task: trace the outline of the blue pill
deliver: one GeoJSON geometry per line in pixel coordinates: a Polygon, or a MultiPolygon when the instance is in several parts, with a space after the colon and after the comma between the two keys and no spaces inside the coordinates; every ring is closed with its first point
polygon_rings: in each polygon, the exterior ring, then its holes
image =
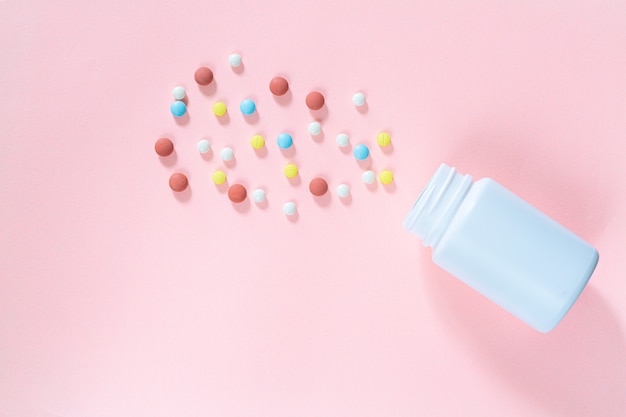
{"type": "Polygon", "coordinates": [[[173,116],[178,117],[179,117],[183,116],[186,112],[187,111],[185,103],[181,101],[176,101],[171,104],[170,109],[171,112],[173,116]]]}
{"type": "Polygon", "coordinates": [[[358,144],[360,145],[356,145],[353,151],[354,157],[358,160],[364,160],[368,158],[370,151],[369,153],[369,149],[366,145],[362,144],[358,144]]]}
{"type": "Polygon", "coordinates": [[[250,115],[254,113],[256,109],[256,105],[253,100],[248,99],[244,99],[240,104],[240,111],[245,115],[250,115]]]}
{"type": "Polygon", "coordinates": [[[278,135],[277,140],[278,147],[282,149],[286,149],[292,146],[293,142],[293,140],[292,136],[287,133],[282,133],[278,135]]]}

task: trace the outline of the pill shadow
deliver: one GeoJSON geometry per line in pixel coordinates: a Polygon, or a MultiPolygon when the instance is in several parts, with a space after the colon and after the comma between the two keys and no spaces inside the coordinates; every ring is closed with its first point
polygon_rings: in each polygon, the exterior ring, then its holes
{"type": "Polygon", "coordinates": [[[223,194],[227,193],[229,187],[229,183],[227,179],[224,183],[220,184],[215,184],[215,186],[218,191],[219,192],[223,194]]]}
{"type": "Polygon", "coordinates": [[[350,142],[345,146],[338,146],[338,147],[342,153],[348,155],[352,154],[353,150],[352,144],[350,142]]]}
{"type": "Polygon", "coordinates": [[[240,65],[233,67],[232,65],[231,68],[234,74],[241,75],[245,70],[245,66],[244,62],[241,62],[240,65]]]}
{"type": "Polygon", "coordinates": [[[201,93],[206,96],[210,96],[214,94],[217,90],[218,87],[217,82],[214,78],[213,81],[209,84],[204,86],[202,85],[198,85],[198,88],[201,93]]]}
{"type": "Polygon", "coordinates": [[[255,202],[255,204],[258,208],[262,210],[266,210],[269,206],[269,203],[267,197],[262,201],[260,202],[255,202]]]}
{"type": "Polygon", "coordinates": [[[281,106],[287,106],[291,103],[293,98],[292,93],[290,88],[285,94],[281,96],[277,96],[273,95],[275,101],[281,106]]]}
{"type": "Polygon", "coordinates": [[[232,158],[232,159],[225,161],[223,159],[224,166],[230,169],[234,169],[236,167],[237,163],[237,159],[234,155],[232,158]]]}
{"type": "Polygon", "coordinates": [[[232,207],[239,213],[242,214],[249,212],[251,207],[250,198],[246,197],[247,198],[243,201],[239,203],[231,202],[232,207]]]}
{"type": "Polygon", "coordinates": [[[313,196],[314,201],[318,206],[322,207],[326,207],[330,206],[332,202],[332,198],[330,192],[326,192],[324,195],[320,196],[313,196]]]}
{"type": "Polygon", "coordinates": [[[294,214],[290,215],[285,215],[285,216],[290,223],[297,223],[299,220],[299,213],[296,209],[296,211],[294,214]]]}
{"type": "Polygon", "coordinates": [[[386,146],[379,146],[383,154],[387,155],[391,155],[393,153],[394,149],[393,143],[390,143],[386,146]]]}
{"type": "Polygon", "coordinates": [[[323,130],[321,130],[319,134],[313,135],[315,134],[310,134],[312,140],[317,143],[321,143],[323,142],[325,138],[325,134],[323,130]]]}
{"type": "Polygon", "coordinates": [[[370,184],[365,183],[367,189],[371,192],[375,192],[378,188],[378,186],[379,186],[377,181],[375,181],[370,184]]]}
{"type": "Polygon", "coordinates": [[[359,106],[355,106],[358,113],[364,114],[368,113],[369,109],[369,106],[367,102],[366,101],[363,105],[359,106]]]}
{"type": "Polygon", "coordinates": [[[353,198],[351,193],[345,197],[341,198],[340,196],[339,199],[342,204],[346,206],[350,206],[352,203],[353,198]]]}
{"type": "Polygon", "coordinates": [[[314,119],[321,120],[325,120],[327,117],[329,112],[327,104],[324,104],[324,105],[321,109],[317,110],[308,109],[311,115],[314,119]]]}
{"type": "Polygon", "coordinates": [[[396,180],[394,179],[391,183],[387,184],[382,184],[382,188],[388,193],[390,194],[394,194],[396,192],[397,188],[396,180]]]}
{"type": "Polygon", "coordinates": [[[290,185],[296,187],[301,185],[302,181],[301,177],[302,176],[298,175],[292,178],[287,178],[288,181],[290,185]]]}
{"type": "Polygon", "coordinates": [[[256,110],[250,115],[248,115],[242,114],[244,119],[246,123],[251,124],[256,124],[259,122],[260,118],[259,112],[260,111],[256,110]]]}
{"type": "Polygon", "coordinates": [[[370,169],[372,164],[372,160],[371,156],[368,156],[366,159],[362,160],[355,159],[357,164],[360,169],[364,170],[368,170],[370,169]]]}
{"type": "Polygon", "coordinates": [[[186,203],[190,201],[192,196],[192,193],[191,186],[188,185],[186,189],[180,192],[172,191],[173,196],[180,202],[182,203],[186,203]]]}
{"type": "Polygon", "coordinates": [[[220,116],[216,116],[216,118],[219,124],[224,126],[229,124],[230,122],[230,116],[228,112],[228,110],[224,115],[220,116]]]}
{"type": "Polygon", "coordinates": [[[280,148],[280,150],[283,156],[287,158],[291,158],[295,156],[296,152],[296,147],[294,142],[289,148],[280,148]]]}
{"type": "Polygon", "coordinates": [[[199,153],[201,157],[204,161],[210,161],[213,157],[213,151],[211,148],[206,152],[205,153],[199,152],[199,153]]]}
{"type": "Polygon", "coordinates": [[[163,157],[164,156],[159,156],[159,161],[163,166],[168,167],[172,167],[176,165],[178,158],[176,151],[175,149],[170,155],[163,157]]]}
{"type": "Polygon", "coordinates": [[[259,149],[254,149],[253,147],[254,152],[257,157],[262,159],[267,157],[268,153],[267,146],[263,146],[263,147],[259,149]]]}
{"type": "Polygon", "coordinates": [[[189,111],[186,111],[185,114],[179,117],[174,116],[172,115],[177,125],[184,126],[188,124],[190,120],[189,111]]]}

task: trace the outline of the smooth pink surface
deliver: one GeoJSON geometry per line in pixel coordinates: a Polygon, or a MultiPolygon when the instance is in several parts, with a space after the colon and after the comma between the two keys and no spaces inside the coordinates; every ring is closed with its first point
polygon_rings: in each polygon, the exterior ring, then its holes
{"type": "Polygon", "coordinates": [[[407,1],[369,2],[65,1],[4,0],[0,4],[1,73],[0,168],[0,417],[195,416],[403,417],[416,416],[626,416],[626,173],[626,4],[622,1],[407,1]],[[401,221],[430,175],[444,161],[478,177],[493,177],[598,247],[602,259],[589,286],[561,325],[549,335],[538,334],[431,264],[429,251],[401,228],[401,221]],[[392,168],[396,178],[394,187],[367,189],[359,178],[363,168],[333,143],[344,128],[353,141],[371,144],[373,169],[392,168]],[[210,181],[212,171],[223,166],[218,150],[228,145],[235,149],[236,162],[225,167],[231,183],[267,187],[268,204],[232,206],[223,189],[210,181]],[[312,117],[303,100],[313,88],[326,94],[327,110],[322,140],[313,141],[306,131],[312,117]],[[190,117],[175,121],[169,113],[172,87],[187,87],[190,117]],[[306,186],[317,174],[328,178],[331,193],[327,199],[313,199],[306,186]],[[297,152],[288,159],[276,148],[275,137],[282,129],[293,133],[297,152]],[[214,68],[216,86],[199,90],[192,77],[200,64],[214,68]],[[169,135],[176,145],[175,157],[161,161],[152,148],[160,136],[169,135]],[[189,176],[190,190],[174,196],[167,178],[178,169],[189,176]],[[288,77],[291,93],[276,100],[267,84],[276,74],[288,77]],[[245,121],[237,107],[243,97],[256,100],[259,116],[245,121]],[[393,150],[385,154],[375,143],[376,134],[384,129],[392,134],[393,150]],[[281,170],[289,161],[299,164],[302,181],[289,183],[281,170]],[[267,153],[255,153],[247,143],[255,132],[267,137],[267,153]],[[218,99],[228,103],[228,121],[219,123],[210,108],[218,99]],[[368,112],[358,113],[350,99],[357,90],[367,93],[368,112]],[[352,199],[343,204],[333,191],[342,180],[352,185],[352,199]],[[299,215],[290,222],[281,211],[286,199],[297,200],[299,215]],[[204,157],[196,151],[196,142],[206,136],[214,149],[204,157]],[[241,53],[244,68],[234,71],[227,63],[231,52],[241,53]]]}

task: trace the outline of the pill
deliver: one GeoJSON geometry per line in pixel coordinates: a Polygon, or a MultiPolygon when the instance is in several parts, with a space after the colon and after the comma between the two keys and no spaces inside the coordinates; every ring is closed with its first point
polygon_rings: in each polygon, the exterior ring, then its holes
{"type": "Polygon", "coordinates": [[[384,147],[388,146],[391,142],[391,140],[390,135],[386,132],[382,132],[378,134],[377,139],[378,144],[382,147],[384,147]]]}
{"type": "Polygon", "coordinates": [[[168,138],[162,137],[164,138],[160,138],[155,142],[154,149],[155,147],[155,152],[160,156],[165,157],[171,155],[174,150],[174,146],[172,141],[168,138]]]}
{"type": "Polygon", "coordinates": [[[227,113],[227,108],[224,102],[217,102],[213,105],[212,109],[215,115],[219,117],[220,117],[227,113]]]}
{"type": "Polygon", "coordinates": [[[261,149],[265,145],[265,141],[263,136],[259,135],[253,135],[250,141],[251,146],[255,149],[261,149]]]}
{"type": "Polygon", "coordinates": [[[232,148],[228,147],[226,147],[221,150],[220,155],[223,161],[228,161],[232,160],[234,156],[234,152],[232,148]]]}
{"type": "Polygon", "coordinates": [[[255,202],[260,203],[266,200],[266,192],[262,189],[259,188],[259,189],[254,190],[252,195],[255,202]]]}
{"type": "Polygon", "coordinates": [[[359,92],[358,92],[354,94],[352,98],[353,104],[358,107],[363,106],[365,103],[365,96],[363,93],[359,92]]]}
{"type": "Polygon", "coordinates": [[[321,124],[319,122],[315,121],[309,124],[308,129],[310,134],[315,136],[320,134],[322,130],[321,124]]]}
{"type": "Polygon", "coordinates": [[[366,171],[362,174],[362,178],[363,182],[367,184],[371,184],[375,182],[376,178],[375,174],[373,171],[369,170],[367,171],[366,171]]]}
{"type": "Polygon", "coordinates": [[[186,112],[187,111],[185,103],[181,101],[175,101],[170,105],[170,110],[173,116],[178,117],[179,117],[183,116],[186,112]]]}
{"type": "Polygon", "coordinates": [[[293,178],[297,176],[299,171],[298,172],[298,167],[294,164],[287,164],[284,169],[284,173],[287,178],[293,178]]]}
{"type": "Polygon", "coordinates": [[[369,149],[366,145],[362,144],[357,144],[359,145],[356,145],[353,151],[353,154],[356,159],[360,161],[367,159],[369,155],[369,149]]]}
{"type": "Polygon", "coordinates": [[[197,144],[197,150],[201,153],[205,153],[209,152],[210,148],[210,144],[208,140],[204,139],[201,139],[197,144]]]}
{"type": "Polygon", "coordinates": [[[224,183],[226,180],[226,175],[224,171],[220,170],[216,170],[212,175],[212,179],[213,181],[216,185],[220,185],[224,183]]]}
{"type": "Polygon", "coordinates": [[[380,172],[379,177],[381,183],[386,185],[391,183],[392,182],[393,182],[394,177],[392,172],[388,170],[384,170],[380,172]]]}
{"type": "Polygon", "coordinates": [[[323,196],[328,190],[328,184],[326,180],[320,177],[317,177],[310,181],[309,187],[309,191],[315,196],[323,196]]]}
{"type": "Polygon", "coordinates": [[[175,173],[170,176],[169,181],[169,185],[172,190],[176,192],[182,192],[187,188],[188,184],[188,179],[186,175],[182,173],[175,173]]]}
{"type": "Polygon", "coordinates": [[[283,149],[287,149],[292,146],[293,142],[293,139],[291,135],[287,133],[282,133],[278,135],[277,140],[277,144],[279,148],[283,149]]]}
{"type": "Polygon", "coordinates": [[[349,142],[349,137],[347,134],[343,133],[342,133],[338,135],[336,139],[336,142],[338,146],[343,147],[348,146],[349,142]]]}
{"type": "Polygon", "coordinates": [[[254,101],[250,99],[244,99],[240,104],[240,111],[245,115],[251,115],[254,113],[256,109],[256,105],[254,101]]]}
{"type": "Polygon", "coordinates": [[[239,184],[234,184],[228,188],[228,198],[234,203],[240,203],[244,201],[246,199],[247,195],[247,191],[245,187],[243,185],[239,184]]]}
{"type": "Polygon", "coordinates": [[[195,71],[194,78],[198,85],[204,86],[208,85],[213,81],[214,77],[213,72],[210,68],[206,67],[200,67],[195,71]]]}
{"type": "Polygon", "coordinates": [[[181,100],[185,97],[186,93],[185,89],[181,86],[177,86],[173,89],[172,94],[175,100],[181,100]]]}
{"type": "Polygon", "coordinates": [[[325,99],[322,93],[318,91],[311,91],[306,97],[306,101],[305,99],[306,105],[307,107],[312,110],[318,110],[322,108],[323,107],[325,103],[325,99]]]}
{"type": "Polygon", "coordinates": [[[289,86],[288,81],[284,78],[279,76],[272,79],[269,86],[271,93],[276,96],[282,96],[288,92],[289,86]]]}
{"type": "Polygon", "coordinates": [[[288,201],[283,206],[283,211],[286,215],[291,216],[295,214],[297,209],[296,205],[294,202],[288,201]]]}
{"type": "Polygon", "coordinates": [[[337,194],[340,198],[346,198],[350,193],[350,189],[348,185],[343,183],[339,185],[336,190],[337,194]]]}
{"type": "Polygon", "coordinates": [[[234,53],[230,55],[228,59],[229,63],[232,67],[238,67],[241,65],[242,59],[240,55],[236,53],[234,53]]]}

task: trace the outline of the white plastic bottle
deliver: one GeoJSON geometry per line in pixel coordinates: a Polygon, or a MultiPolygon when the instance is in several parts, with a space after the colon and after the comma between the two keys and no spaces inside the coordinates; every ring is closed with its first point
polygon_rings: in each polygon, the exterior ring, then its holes
{"type": "Polygon", "coordinates": [[[490,178],[483,178],[473,183],[472,176],[459,174],[453,167],[442,164],[421,193],[404,222],[404,227],[421,238],[424,246],[432,246],[432,261],[540,332],[548,332],[560,322],[583,290],[598,262],[598,253],[595,248],[490,178]]]}

